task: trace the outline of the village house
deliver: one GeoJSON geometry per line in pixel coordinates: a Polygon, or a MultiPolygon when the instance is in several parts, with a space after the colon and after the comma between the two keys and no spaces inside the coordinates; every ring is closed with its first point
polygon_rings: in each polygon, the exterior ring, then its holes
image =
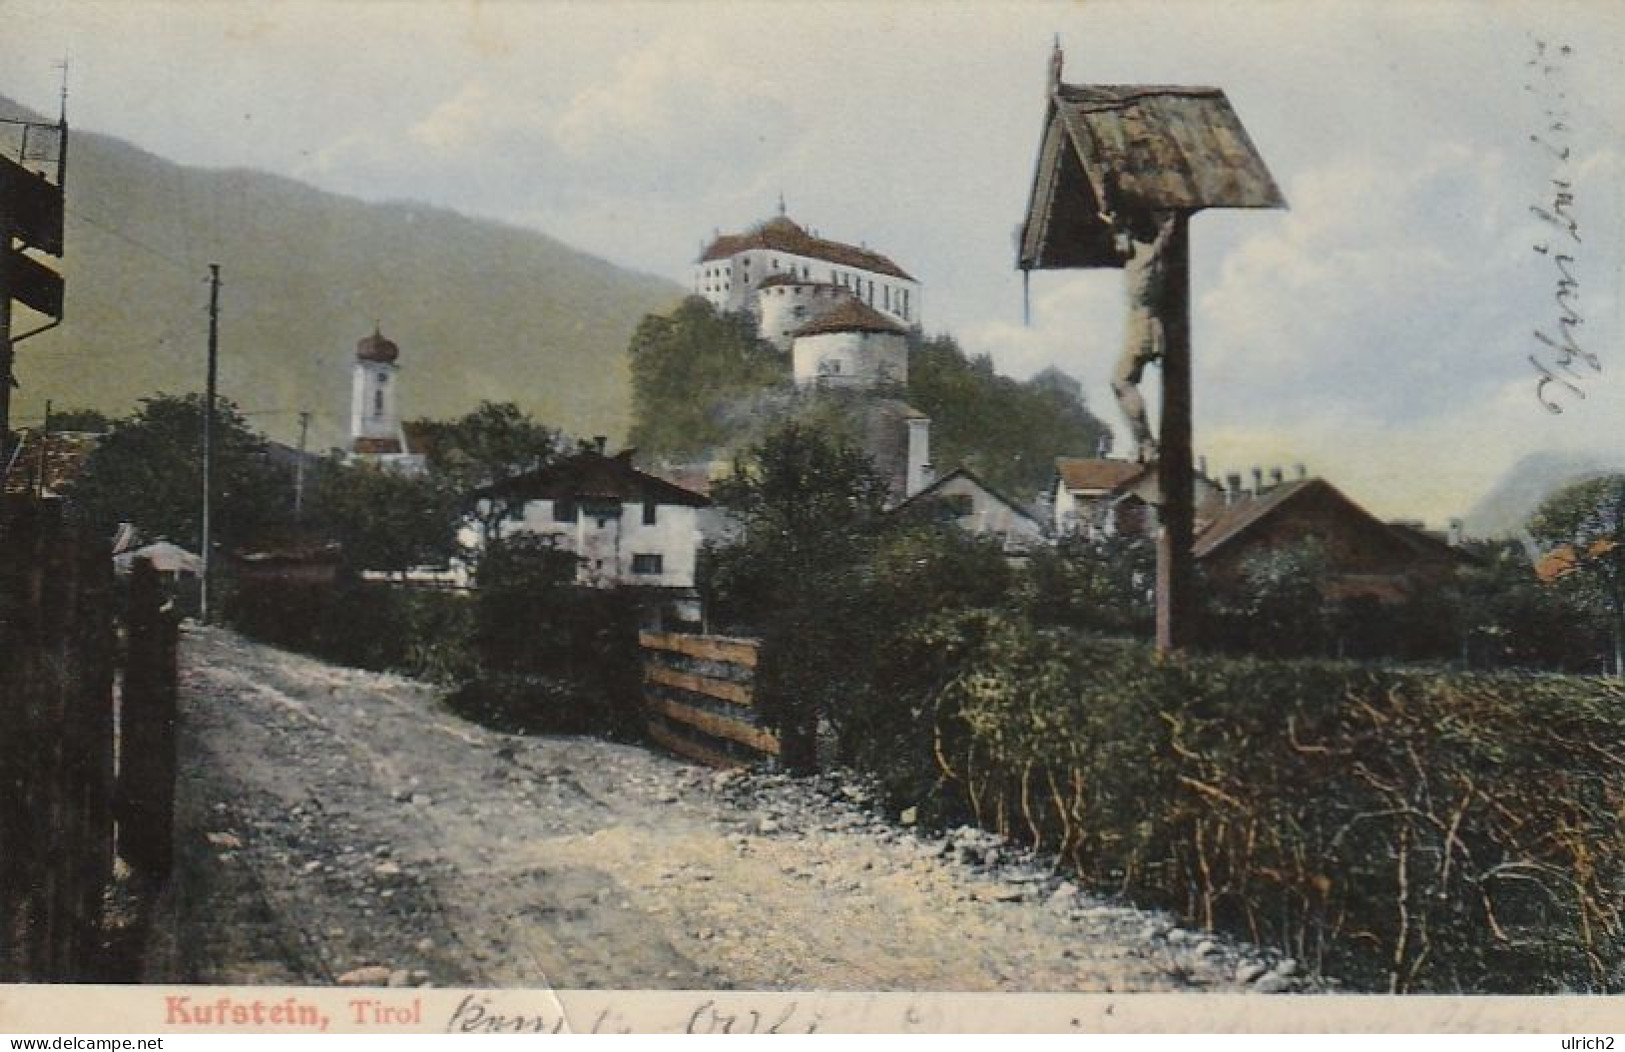
{"type": "Polygon", "coordinates": [[[1324,479],[1304,478],[1245,491],[1239,488],[1240,476],[1232,475],[1225,505],[1198,535],[1193,548],[1197,563],[1218,589],[1239,580],[1250,556],[1312,542],[1318,546],[1327,563],[1327,599],[1342,601],[1361,599],[1383,603],[1400,602],[1444,581],[1469,560],[1459,549],[1408,524],[1384,524],[1324,479]]]}
{"type": "MultiPolygon", "coordinates": [[[[1123,459],[1058,457],[1052,485],[1050,529],[1055,537],[1081,536],[1094,541],[1114,536],[1150,536],[1156,528],[1157,474],[1154,465],[1123,459]]],[[[1205,523],[1211,521],[1223,500],[1223,490],[1199,467],[1193,478],[1196,529],[1199,533],[1205,523]]]]}
{"type": "Polygon", "coordinates": [[[892,510],[899,515],[919,515],[932,522],[950,523],[968,533],[998,539],[1008,555],[1019,556],[1046,542],[1043,525],[1036,517],[994,489],[965,467],[961,466],[938,478],[903,501],[892,510]]]}
{"type": "MultiPolygon", "coordinates": [[[[493,538],[525,533],[554,539],[559,548],[577,557],[577,584],[592,587],[628,587],[647,591],[653,615],[685,622],[698,621],[696,568],[701,539],[699,514],[711,504],[707,497],[632,467],[632,449],[606,456],[601,438],[596,447],[488,487],[476,493],[478,512],[482,517],[503,510],[493,538]]],[[[469,523],[459,534],[466,548],[477,552],[487,542],[479,527],[469,523]]]]}

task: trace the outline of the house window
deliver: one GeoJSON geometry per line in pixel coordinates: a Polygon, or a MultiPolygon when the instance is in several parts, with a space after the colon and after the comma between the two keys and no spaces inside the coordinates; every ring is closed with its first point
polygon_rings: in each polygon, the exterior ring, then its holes
{"type": "Polygon", "coordinates": [[[523,502],[519,502],[511,505],[506,509],[504,517],[507,521],[516,522],[522,522],[525,517],[525,506],[523,502]]]}
{"type": "Polygon", "coordinates": [[[652,499],[646,499],[643,504],[643,512],[642,521],[645,526],[652,526],[657,524],[658,504],[652,499]]]}
{"type": "Polygon", "coordinates": [[[384,394],[382,389],[375,390],[374,405],[374,413],[375,417],[382,417],[384,414],[384,394]]]}
{"type": "Polygon", "coordinates": [[[634,554],[632,561],[632,573],[642,575],[657,575],[663,573],[663,556],[659,554],[634,554]]]}
{"type": "Polygon", "coordinates": [[[553,504],[552,513],[554,522],[575,522],[577,518],[577,506],[573,501],[565,500],[556,500],[553,504]]]}

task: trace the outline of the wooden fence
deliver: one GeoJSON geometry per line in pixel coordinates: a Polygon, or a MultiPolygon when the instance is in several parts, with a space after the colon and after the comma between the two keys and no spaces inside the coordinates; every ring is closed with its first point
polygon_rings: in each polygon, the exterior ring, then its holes
{"type": "MultiPolygon", "coordinates": [[[[118,746],[116,596],[109,545],[64,522],[59,502],[11,499],[0,502],[0,981],[86,981],[106,978],[103,901],[112,883],[120,813],[133,816],[122,839],[152,837],[166,848],[173,790],[174,621],[159,608],[160,591],[148,565],[124,606],[130,641],[126,656],[126,691],[133,689],[124,718],[127,771],[145,780],[167,778],[167,787],[148,785],[146,802],[129,811],[130,779],[121,781],[117,767],[118,746]]],[[[168,861],[126,851],[132,865],[162,879],[168,861]]]]}
{"type": "Polygon", "coordinates": [[[714,636],[644,632],[639,635],[644,657],[644,694],[648,717],[647,731],[653,740],[681,756],[715,767],[736,767],[749,765],[779,755],[779,739],[761,723],[753,701],[754,678],[758,660],[758,641],[714,636]]]}

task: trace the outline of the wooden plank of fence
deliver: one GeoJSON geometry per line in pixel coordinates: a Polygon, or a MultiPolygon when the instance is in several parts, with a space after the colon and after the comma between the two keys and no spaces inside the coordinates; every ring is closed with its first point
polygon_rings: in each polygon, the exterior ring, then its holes
{"type": "Polygon", "coordinates": [[[752,706],[752,691],[749,685],[722,680],[674,669],[659,663],[651,663],[646,668],[645,677],[647,681],[714,698],[744,707],[752,706]]]}
{"type": "Polygon", "coordinates": [[[654,741],[676,754],[712,767],[723,768],[739,768],[748,766],[747,762],[670,731],[656,723],[652,722],[647,727],[648,734],[654,741]]]}
{"type": "Polygon", "coordinates": [[[753,669],[757,668],[758,645],[755,640],[737,639],[676,633],[659,633],[645,632],[640,634],[640,645],[649,649],[670,651],[692,657],[734,664],[753,669]]]}
{"type": "Polygon", "coordinates": [[[112,784],[114,751],[113,694],[114,639],[111,604],[111,555],[106,543],[65,522],[59,502],[0,498],[0,633],[0,784],[10,787],[0,799],[0,981],[94,981],[101,958],[103,900],[113,875],[112,784]]]}
{"type": "Polygon", "coordinates": [[[649,698],[649,705],[657,712],[671,719],[690,725],[709,735],[738,743],[761,752],[776,755],[779,751],[779,742],[772,733],[745,721],[701,709],[662,697],[649,698]]]}
{"type": "Polygon", "coordinates": [[[176,653],[177,623],[162,607],[164,600],[156,571],[148,560],[142,558],[132,567],[126,611],[127,639],[123,695],[123,749],[119,780],[120,852],[131,865],[161,882],[170,876],[173,852],[173,818],[177,763],[176,737],[177,703],[176,653]]]}

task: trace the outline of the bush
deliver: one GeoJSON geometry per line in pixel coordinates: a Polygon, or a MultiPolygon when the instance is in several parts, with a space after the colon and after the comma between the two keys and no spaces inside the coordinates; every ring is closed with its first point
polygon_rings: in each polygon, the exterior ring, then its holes
{"type": "Polygon", "coordinates": [[[352,667],[399,672],[454,688],[445,701],[454,712],[507,733],[595,733],[626,739],[638,737],[642,723],[636,605],[623,594],[550,583],[516,572],[509,582],[472,595],[369,582],[334,586],[280,582],[256,582],[233,591],[228,614],[235,627],[253,638],[352,667]]]}
{"type": "Polygon", "coordinates": [[[384,583],[351,581],[334,585],[296,582],[257,581],[238,583],[229,594],[225,609],[227,620],[247,636],[344,665],[382,671],[395,671],[441,683],[457,682],[472,670],[467,646],[471,628],[471,605],[467,596],[384,583]]]}
{"type": "Polygon", "coordinates": [[[1034,628],[1004,615],[972,613],[921,629],[925,638],[969,640],[954,658],[958,671],[939,694],[934,733],[949,786],[986,826],[1055,852],[1088,880],[1179,911],[1191,921],[1275,945],[1361,989],[1538,993],[1620,989],[1625,848],[1618,816],[1625,801],[1625,689],[1614,683],[1576,678],[1377,670],[1336,663],[1199,658],[1163,662],[1147,647],[1034,628]]]}
{"type": "Polygon", "coordinates": [[[596,733],[631,739],[641,734],[642,712],[637,602],[625,591],[578,587],[571,583],[576,565],[575,555],[554,547],[550,539],[524,534],[493,543],[481,563],[478,589],[473,598],[473,628],[469,646],[479,670],[449,702],[463,707],[457,710],[484,723],[487,713],[497,729],[527,728],[526,733],[596,733]]]}

